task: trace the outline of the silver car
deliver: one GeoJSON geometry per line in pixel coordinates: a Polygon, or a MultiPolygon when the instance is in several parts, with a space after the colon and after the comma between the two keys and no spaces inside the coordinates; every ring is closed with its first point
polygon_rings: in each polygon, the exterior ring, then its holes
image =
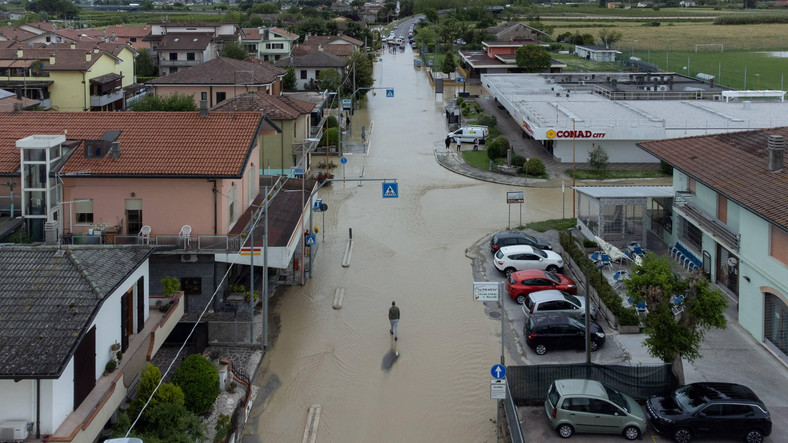
{"type": "MultiPolygon", "coordinates": [[[[581,316],[585,314],[585,297],[572,295],[555,289],[547,290],[533,292],[527,296],[522,307],[523,312],[528,316],[536,312],[561,312],[577,316],[581,316]]],[[[597,308],[592,302],[589,308],[591,318],[596,320],[597,314],[597,308]]]]}

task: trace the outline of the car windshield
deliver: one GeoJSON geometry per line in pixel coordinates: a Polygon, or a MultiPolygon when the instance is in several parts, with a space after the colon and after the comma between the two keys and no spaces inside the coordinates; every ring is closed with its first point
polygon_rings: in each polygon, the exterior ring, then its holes
{"type": "Polygon", "coordinates": [[[566,293],[562,293],[565,299],[569,302],[576,306],[581,306],[581,303],[579,299],[573,295],[566,293]]]}
{"type": "Polygon", "coordinates": [[[685,411],[692,414],[705,405],[707,400],[705,396],[691,385],[687,385],[678,389],[674,392],[674,401],[685,411]]]}
{"type": "Polygon", "coordinates": [[[535,247],[531,249],[533,250],[533,252],[543,258],[547,258],[547,254],[543,251],[535,247]]]}
{"type": "Polygon", "coordinates": [[[556,283],[560,283],[561,281],[560,277],[558,277],[555,273],[546,271],[544,273],[546,277],[552,280],[556,283]]]}
{"type": "Polygon", "coordinates": [[[496,254],[496,258],[501,259],[503,258],[503,251],[499,250],[496,254]]]}
{"type": "Polygon", "coordinates": [[[573,317],[569,316],[567,316],[567,319],[569,323],[573,325],[582,330],[585,330],[585,325],[573,317]]]}
{"type": "Polygon", "coordinates": [[[631,413],[631,410],[628,403],[624,397],[621,393],[611,388],[604,386],[607,393],[609,399],[614,403],[626,411],[631,413]]]}
{"type": "Polygon", "coordinates": [[[523,236],[527,239],[533,244],[537,244],[538,242],[536,238],[525,233],[522,233],[523,236]]]}
{"type": "Polygon", "coordinates": [[[553,407],[557,407],[557,404],[559,400],[559,395],[556,388],[554,384],[551,384],[548,391],[548,398],[553,407]]]}

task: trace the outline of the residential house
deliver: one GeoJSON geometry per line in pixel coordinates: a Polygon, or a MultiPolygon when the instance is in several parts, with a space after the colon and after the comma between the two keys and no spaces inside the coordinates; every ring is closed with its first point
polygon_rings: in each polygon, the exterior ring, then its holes
{"type": "Polygon", "coordinates": [[[359,13],[362,19],[367,23],[376,23],[377,21],[379,11],[383,8],[383,4],[371,3],[365,3],[364,7],[359,13]]]}
{"type": "Polygon", "coordinates": [[[321,70],[330,69],[336,70],[340,75],[344,75],[345,68],[347,64],[347,59],[327,53],[321,50],[317,50],[305,55],[293,55],[290,57],[284,58],[275,63],[275,66],[286,69],[289,66],[293,66],[295,70],[297,81],[296,89],[303,90],[317,90],[319,83],[319,74],[321,70]]]}
{"type": "Polygon", "coordinates": [[[104,31],[104,37],[110,41],[116,41],[126,43],[133,48],[138,51],[142,49],[150,49],[150,44],[143,39],[151,34],[151,25],[137,26],[125,26],[121,25],[108,26],[104,31]]]}
{"type": "Polygon", "coordinates": [[[39,105],[40,101],[27,98],[21,95],[21,89],[19,92],[19,96],[11,92],[1,89],[0,90],[0,112],[8,112],[24,110],[31,110],[39,105]]]}
{"type": "Polygon", "coordinates": [[[285,96],[276,96],[254,91],[232,97],[214,107],[211,111],[261,111],[281,129],[281,133],[267,135],[263,135],[263,148],[260,153],[260,158],[258,163],[263,171],[263,175],[287,175],[292,177],[309,172],[311,165],[311,153],[314,149],[315,139],[309,140],[312,136],[311,114],[318,108],[315,104],[302,100],[285,96]]]}
{"type": "Polygon", "coordinates": [[[544,40],[550,35],[540,30],[518,22],[503,22],[496,26],[487,28],[486,33],[493,35],[496,41],[534,40],[544,40]]]}
{"type": "Polygon", "coordinates": [[[242,42],[248,50],[250,55],[264,61],[275,62],[281,58],[290,56],[292,50],[299,35],[290,33],[282,29],[262,27],[260,28],[243,28],[244,35],[242,42]]]}
{"type": "Polygon", "coordinates": [[[351,56],[353,52],[357,51],[363,48],[364,43],[356,39],[343,35],[338,36],[306,36],[303,43],[297,44],[293,49],[292,54],[295,56],[302,56],[312,53],[316,51],[320,51],[337,56],[346,58],[351,56]]]}
{"type": "MultiPolygon", "coordinates": [[[[467,69],[471,78],[477,79],[483,74],[517,72],[521,69],[517,67],[516,58],[516,51],[521,47],[527,45],[536,45],[548,48],[549,44],[534,40],[518,40],[514,41],[486,41],[482,42],[483,50],[469,50],[458,51],[462,66],[467,69]]],[[[551,72],[559,72],[552,69],[560,69],[565,65],[552,59],[551,72]]]]}
{"type": "Polygon", "coordinates": [[[123,88],[134,84],[134,60],[136,53],[133,49],[125,45],[99,42],[86,48],[82,43],[54,44],[31,48],[19,46],[12,48],[0,49],[0,88],[13,91],[22,90],[22,96],[40,101],[43,108],[63,111],[120,110],[125,108],[123,88]]]}
{"type": "Polygon", "coordinates": [[[673,185],[675,196],[663,212],[670,221],[662,236],[667,243],[683,248],[682,257],[690,257],[729,296],[729,300],[736,308],[738,323],[758,341],[784,360],[788,360],[788,300],[788,194],[788,171],[784,168],[785,139],[788,135],[788,126],[742,132],[643,142],[637,145],[674,168],[673,185]]]}
{"type": "MultiPolygon", "coordinates": [[[[24,433],[18,437],[55,442],[94,442],[118,408],[131,393],[129,388],[145,363],[155,355],[183,314],[183,304],[178,297],[167,313],[152,308],[149,272],[149,259],[152,249],[144,246],[107,247],[75,246],[2,246],[0,252],[0,291],[3,295],[0,299],[0,399],[0,423],[17,427],[24,433]],[[118,366],[112,372],[104,373],[109,364],[118,366]]],[[[25,149],[36,145],[35,141],[25,145],[25,149]]],[[[3,434],[5,440],[13,437],[3,434]]]]}
{"type": "Polygon", "coordinates": [[[579,57],[596,62],[614,62],[616,59],[616,54],[620,54],[622,52],[612,49],[610,49],[604,46],[594,45],[575,45],[575,54],[579,57]]]}
{"type": "Polygon", "coordinates": [[[242,31],[236,23],[218,23],[214,22],[196,23],[165,23],[149,23],[150,29],[150,34],[142,39],[150,44],[151,53],[155,61],[161,75],[173,73],[182,68],[199,64],[217,57],[226,41],[241,41],[242,31]]]}
{"type": "Polygon", "coordinates": [[[250,58],[244,61],[220,57],[204,63],[184,69],[169,75],[150,80],[146,84],[153,86],[154,94],[161,96],[166,96],[175,93],[193,95],[195,104],[199,105],[201,100],[207,101],[208,107],[212,107],[221,102],[240,94],[252,91],[258,91],[265,94],[280,95],[281,91],[281,81],[287,71],[269,63],[250,58]]]}

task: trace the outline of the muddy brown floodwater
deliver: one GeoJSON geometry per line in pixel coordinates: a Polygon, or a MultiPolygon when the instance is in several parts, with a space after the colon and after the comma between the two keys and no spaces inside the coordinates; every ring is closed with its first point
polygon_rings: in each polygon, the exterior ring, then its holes
{"type": "MultiPolygon", "coordinates": [[[[436,141],[440,147],[447,132],[442,117],[443,100],[437,100],[424,71],[414,67],[411,49],[395,54],[385,53],[375,66],[376,86],[393,87],[396,95],[388,99],[383,90],[370,97],[367,108],[353,116],[353,137],[358,139],[362,124],[371,143],[368,155],[347,155],[346,176],[358,178],[363,167],[367,179],[396,179],[400,197],[383,199],[380,182],[335,183],[320,190],[320,196],[329,208],[325,215],[324,238],[314,263],[314,276],[302,287],[288,287],[275,309],[281,321],[279,336],[265,358],[255,385],[266,386],[251,414],[244,441],[291,442],[302,441],[309,407],[316,403],[322,407],[317,436],[318,442],[495,442],[496,401],[489,398],[490,367],[500,361],[500,319],[472,298],[472,267],[465,250],[484,237],[507,226],[506,193],[511,187],[476,181],[450,172],[436,163],[432,154],[436,141]],[[394,299],[401,308],[398,343],[389,335],[388,309],[394,299]],[[351,266],[341,266],[351,227],[353,238],[351,266]],[[331,309],[336,288],[345,288],[342,309],[331,309]]],[[[527,189],[523,222],[561,217],[561,188],[527,189]]],[[[519,222],[519,211],[512,209],[512,224],[519,222]]],[[[313,224],[322,224],[322,215],[316,216],[313,224]]]]}

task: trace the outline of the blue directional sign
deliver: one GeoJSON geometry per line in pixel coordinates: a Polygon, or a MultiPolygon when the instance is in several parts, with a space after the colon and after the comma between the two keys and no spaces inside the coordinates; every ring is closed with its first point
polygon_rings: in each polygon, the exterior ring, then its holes
{"type": "Polygon", "coordinates": [[[382,182],[382,198],[398,198],[398,183],[394,182],[382,182]]]}
{"type": "Polygon", "coordinates": [[[346,164],[347,162],[347,158],[343,157],[342,156],[341,160],[340,160],[342,164],[346,164]]]}
{"type": "Polygon", "coordinates": [[[313,209],[317,211],[319,211],[321,207],[323,202],[322,199],[318,199],[314,202],[313,207],[313,209]]]}
{"type": "Polygon", "coordinates": [[[459,82],[465,82],[465,78],[463,77],[456,77],[456,81],[459,82]]]}
{"type": "Polygon", "coordinates": [[[387,89],[386,92],[386,97],[394,97],[394,89],[387,89]]]}
{"type": "Polygon", "coordinates": [[[316,244],[316,236],[313,234],[306,236],[305,243],[307,246],[311,246],[316,244]]]}
{"type": "Polygon", "coordinates": [[[492,366],[491,371],[492,376],[496,379],[502,379],[504,378],[506,373],[506,369],[503,365],[499,364],[495,364],[497,365],[492,366]]]}

